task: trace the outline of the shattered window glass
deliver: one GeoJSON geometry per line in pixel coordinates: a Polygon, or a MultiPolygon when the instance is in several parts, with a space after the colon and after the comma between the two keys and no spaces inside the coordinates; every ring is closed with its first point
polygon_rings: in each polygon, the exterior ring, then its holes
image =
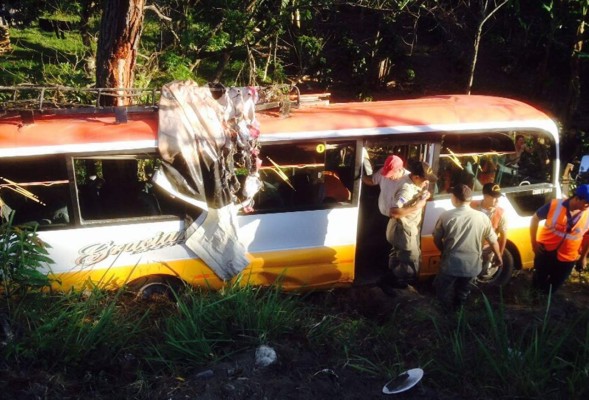
{"type": "Polygon", "coordinates": [[[440,157],[438,189],[440,193],[449,193],[449,188],[458,183],[464,183],[476,191],[480,191],[485,183],[497,183],[503,188],[515,187],[552,182],[553,160],[555,156],[554,144],[547,138],[538,133],[530,132],[502,132],[480,135],[475,137],[463,135],[446,135],[440,157]]]}
{"type": "Polygon", "coordinates": [[[170,214],[183,215],[182,203],[174,200],[168,195],[161,193],[152,182],[153,173],[158,167],[161,161],[156,157],[128,155],[117,156],[78,158],[74,159],[74,165],[81,215],[83,220],[98,220],[118,218],[130,218],[156,216],[170,214]]]}
{"type": "Polygon", "coordinates": [[[0,160],[0,203],[3,221],[13,214],[13,224],[38,225],[40,230],[54,226],[60,226],[69,225],[72,211],[69,193],[69,182],[65,160],[63,156],[41,156],[21,158],[4,158],[0,160]]]}
{"type": "Polygon", "coordinates": [[[259,172],[262,183],[262,187],[256,195],[254,208],[256,211],[271,210],[322,208],[333,206],[350,204],[352,200],[354,161],[355,163],[355,141],[337,143],[321,142],[311,142],[291,144],[269,145],[262,146],[259,157],[263,161],[259,172]]]}

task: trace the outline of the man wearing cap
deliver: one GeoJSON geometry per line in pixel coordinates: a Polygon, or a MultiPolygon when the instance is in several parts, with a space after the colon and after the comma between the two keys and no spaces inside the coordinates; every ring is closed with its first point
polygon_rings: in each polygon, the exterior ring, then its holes
{"type": "Polygon", "coordinates": [[[574,196],[568,199],[555,199],[538,209],[532,218],[530,226],[531,243],[535,254],[534,264],[533,287],[546,293],[555,291],[566,281],[574,267],[581,272],[586,266],[586,258],[589,251],[589,240],[582,240],[589,229],[589,185],[580,185],[576,190],[574,196]],[[540,220],[545,220],[545,224],[539,228],[540,220]]]}
{"type": "Polygon", "coordinates": [[[433,231],[433,239],[436,246],[441,252],[440,272],[436,277],[434,283],[436,294],[445,309],[449,310],[463,305],[470,294],[472,282],[480,274],[482,267],[482,252],[484,239],[490,244],[492,251],[497,259],[496,263],[501,268],[502,260],[496,234],[493,229],[489,218],[482,213],[471,208],[469,204],[472,198],[472,191],[467,185],[459,184],[451,188],[451,200],[454,208],[443,212],[440,216],[433,231]]]}
{"type": "Polygon", "coordinates": [[[382,168],[374,174],[370,175],[364,175],[362,179],[365,184],[372,186],[378,185],[380,187],[380,191],[378,199],[378,204],[379,210],[384,216],[389,217],[389,211],[393,203],[394,196],[399,187],[399,180],[406,172],[403,166],[403,162],[401,158],[395,155],[389,155],[386,160],[382,168]]]}
{"type": "MultiPolygon", "coordinates": [[[[492,227],[497,235],[499,248],[502,256],[505,249],[507,241],[507,222],[502,208],[497,205],[499,198],[503,196],[499,185],[492,183],[487,183],[482,187],[483,197],[483,201],[471,201],[470,205],[474,209],[482,212],[489,217],[492,227]]],[[[483,265],[481,275],[486,275],[494,257],[491,247],[488,243],[485,243],[483,249],[483,265]]]]}
{"type": "Polygon", "coordinates": [[[430,196],[428,189],[430,182],[434,182],[438,179],[432,172],[428,164],[418,160],[410,160],[408,164],[409,174],[399,179],[399,189],[395,194],[393,204],[389,211],[390,220],[387,226],[387,239],[392,246],[389,258],[389,275],[380,282],[382,289],[389,294],[394,295],[393,288],[403,289],[416,280],[419,272],[421,256],[420,239],[420,227],[423,211],[427,200],[430,196]]]}

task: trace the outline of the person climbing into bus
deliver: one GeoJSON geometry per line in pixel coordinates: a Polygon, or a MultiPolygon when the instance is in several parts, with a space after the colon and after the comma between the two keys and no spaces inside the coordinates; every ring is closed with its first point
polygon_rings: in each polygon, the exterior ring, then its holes
{"type": "MultiPolygon", "coordinates": [[[[503,196],[499,185],[492,183],[488,183],[484,185],[482,190],[483,196],[482,200],[471,201],[470,205],[474,209],[482,212],[489,217],[492,226],[497,236],[500,253],[502,257],[507,241],[507,222],[503,209],[497,205],[499,198],[503,196]]],[[[487,241],[483,246],[482,260],[483,258],[482,271],[479,277],[484,278],[489,272],[490,268],[494,261],[494,254],[490,245],[487,241]]]]}
{"type": "Polygon", "coordinates": [[[555,199],[539,208],[533,216],[530,223],[530,232],[532,247],[535,253],[534,264],[534,273],[532,283],[534,288],[545,293],[554,292],[567,280],[574,267],[581,272],[586,266],[586,258],[589,251],[589,240],[582,240],[589,229],[589,185],[585,184],[577,187],[574,196],[568,199],[555,199]],[[545,219],[545,224],[539,228],[539,223],[545,219]]]}
{"type": "Polygon", "coordinates": [[[423,211],[427,201],[431,195],[428,189],[430,182],[436,182],[437,178],[427,163],[417,160],[409,160],[408,165],[409,174],[399,179],[399,188],[395,194],[393,205],[390,209],[390,218],[387,228],[387,240],[392,246],[389,256],[389,273],[378,283],[382,290],[389,295],[396,295],[393,289],[407,289],[411,283],[416,281],[419,273],[421,258],[421,244],[420,229],[423,211]]]}
{"type": "Polygon", "coordinates": [[[403,166],[403,162],[401,158],[395,155],[389,155],[386,159],[384,165],[376,173],[369,175],[364,175],[362,178],[363,183],[367,185],[380,187],[380,191],[378,199],[378,207],[382,215],[389,217],[389,213],[393,205],[394,196],[399,187],[400,178],[407,173],[403,166]]]}
{"type": "Polygon", "coordinates": [[[496,258],[497,267],[502,267],[502,260],[496,235],[488,217],[468,206],[472,199],[472,190],[464,184],[458,184],[451,189],[451,201],[454,208],[443,212],[437,222],[432,235],[434,243],[441,252],[440,272],[436,277],[434,283],[436,294],[443,308],[448,311],[462,307],[469,296],[473,282],[480,273],[482,268],[482,257],[483,241],[485,240],[489,243],[496,258]]]}

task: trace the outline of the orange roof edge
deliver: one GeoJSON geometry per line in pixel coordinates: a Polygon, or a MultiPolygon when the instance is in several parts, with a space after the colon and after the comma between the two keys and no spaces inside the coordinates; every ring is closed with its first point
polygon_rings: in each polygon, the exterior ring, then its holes
{"type": "MultiPolygon", "coordinates": [[[[275,112],[257,112],[261,133],[261,142],[276,140],[290,140],[302,136],[312,137],[357,136],[366,132],[386,133],[419,131],[421,126],[431,130],[452,127],[470,126],[480,130],[487,124],[490,129],[504,125],[538,127],[544,124],[554,133],[556,126],[547,114],[530,105],[516,100],[498,97],[475,95],[441,95],[415,99],[354,103],[337,103],[309,108],[293,109],[288,117],[282,118],[275,112]]],[[[26,155],[107,150],[144,148],[157,146],[158,112],[143,113],[129,113],[127,123],[117,123],[114,116],[102,116],[83,114],[44,116],[35,117],[35,123],[24,126],[20,118],[0,118],[0,156],[26,155]]]]}

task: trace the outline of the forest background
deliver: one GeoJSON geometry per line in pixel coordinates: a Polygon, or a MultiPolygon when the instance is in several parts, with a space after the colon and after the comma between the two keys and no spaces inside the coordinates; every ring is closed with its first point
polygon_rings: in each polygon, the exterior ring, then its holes
{"type": "Polygon", "coordinates": [[[589,151],[589,120],[586,116],[589,106],[589,84],[586,22],[588,18],[589,0],[213,0],[2,0],[1,11],[9,35],[0,46],[0,85],[55,85],[79,87],[126,87],[157,88],[175,79],[191,79],[201,84],[217,82],[228,86],[286,84],[296,84],[302,92],[330,92],[332,101],[366,101],[461,93],[501,95],[527,101],[552,114],[561,124],[563,166],[589,151]]]}

